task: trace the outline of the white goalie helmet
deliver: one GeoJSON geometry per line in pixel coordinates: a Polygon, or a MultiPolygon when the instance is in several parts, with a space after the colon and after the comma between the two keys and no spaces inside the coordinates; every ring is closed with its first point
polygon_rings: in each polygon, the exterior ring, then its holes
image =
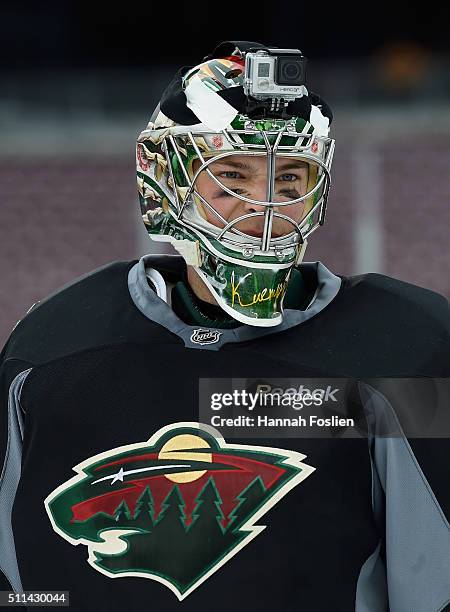
{"type": "Polygon", "coordinates": [[[137,177],[143,219],[151,239],[170,242],[196,271],[223,310],[240,322],[258,326],[277,326],[283,319],[283,301],[292,268],[302,262],[309,235],[324,223],[335,141],[328,136],[332,114],[326,102],[302,86],[302,96],[271,107],[244,92],[246,54],[264,46],[257,43],[227,42],[218,46],[214,53],[197,66],[181,68],[166,90],[147,127],[138,137],[136,153],[137,177]]]}

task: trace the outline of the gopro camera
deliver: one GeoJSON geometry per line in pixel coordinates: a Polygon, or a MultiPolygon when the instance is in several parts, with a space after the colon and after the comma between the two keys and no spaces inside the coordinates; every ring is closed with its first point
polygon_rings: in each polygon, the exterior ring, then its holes
{"type": "Polygon", "coordinates": [[[300,97],[308,93],[305,86],[306,78],[306,64],[307,60],[298,49],[288,49],[268,48],[264,50],[260,50],[253,52],[247,52],[245,56],[245,64],[244,89],[246,95],[262,100],[273,98],[282,98],[287,101],[300,97]]]}

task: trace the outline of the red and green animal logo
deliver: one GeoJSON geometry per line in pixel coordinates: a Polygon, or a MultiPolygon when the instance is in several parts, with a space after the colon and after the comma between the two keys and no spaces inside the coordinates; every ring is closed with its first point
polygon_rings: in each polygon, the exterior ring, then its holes
{"type": "Polygon", "coordinates": [[[101,453],[82,462],[72,469],[78,474],[55,489],[45,500],[45,506],[55,531],[73,545],[85,544],[88,549],[88,564],[108,577],[138,577],[152,579],[169,587],[181,601],[226,563],[266,528],[256,523],[291,490],[316,469],[301,462],[305,456],[293,451],[267,447],[226,443],[219,432],[208,426],[197,423],[175,423],[161,429],[147,441],[120,447],[101,453]]]}

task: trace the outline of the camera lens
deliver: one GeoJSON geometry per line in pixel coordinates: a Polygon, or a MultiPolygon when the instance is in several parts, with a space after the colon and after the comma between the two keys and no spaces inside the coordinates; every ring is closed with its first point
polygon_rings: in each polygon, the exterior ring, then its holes
{"type": "Polygon", "coordinates": [[[295,63],[286,63],[283,67],[282,76],[288,80],[294,80],[300,76],[301,72],[300,67],[295,63]]]}
{"type": "Polygon", "coordinates": [[[277,57],[277,85],[284,85],[299,86],[304,84],[305,68],[303,58],[294,59],[291,57],[277,57]]]}

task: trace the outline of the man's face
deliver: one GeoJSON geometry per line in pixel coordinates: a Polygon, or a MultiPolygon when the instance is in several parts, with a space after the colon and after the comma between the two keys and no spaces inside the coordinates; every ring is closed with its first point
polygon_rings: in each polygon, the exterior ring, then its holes
{"type": "MultiPolygon", "coordinates": [[[[267,156],[236,155],[223,158],[210,164],[209,169],[227,188],[236,193],[252,199],[266,201],[267,197],[267,156]]],[[[308,164],[292,157],[277,157],[276,162],[273,201],[281,203],[298,198],[306,194],[308,181],[308,164]]],[[[265,211],[267,206],[246,202],[224,191],[204,170],[197,178],[195,188],[227,221],[231,221],[245,214],[265,211]]],[[[242,220],[232,227],[254,236],[262,237],[265,216],[261,215],[242,220]]],[[[274,206],[274,211],[286,216],[297,223],[302,219],[306,205],[304,200],[299,202],[282,206],[274,206]]],[[[272,237],[283,236],[293,231],[294,227],[290,222],[273,216],[272,237]]],[[[208,221],[219,227],[223,227],[223,223],[205,204],[203,208],[208,221]]],[[[201,165],[199,160],[194,160],[193,169],[195,173],[201,165]]]]}

